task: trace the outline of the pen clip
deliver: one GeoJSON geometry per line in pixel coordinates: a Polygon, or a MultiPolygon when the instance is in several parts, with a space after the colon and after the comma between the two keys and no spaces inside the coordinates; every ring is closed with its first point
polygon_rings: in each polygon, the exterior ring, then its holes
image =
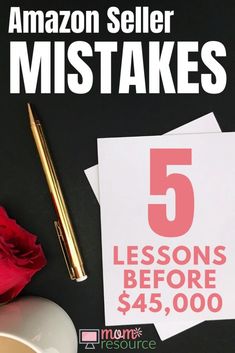
{"type": "Polygon", "coordinates": [[[59,221],[54,221],[54,223],[57,235],[58,235],[59,242],[62,250],[67,267],[71,278],[73,281],[75,278],[75,276],[73,268],[72,268],[70,260],[68,256],[67,251],[65,244],[62,228],[61,227],[59,221]]]}

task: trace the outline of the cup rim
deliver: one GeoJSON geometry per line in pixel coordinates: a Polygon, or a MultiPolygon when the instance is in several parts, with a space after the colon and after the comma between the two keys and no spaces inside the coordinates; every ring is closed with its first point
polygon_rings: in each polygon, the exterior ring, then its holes
{"type": "MultiPolygon", "coordinates": [[[[41,296],[33,295],[28,295],[20,297],[5,305],[10,305],[15,302],[19,301],[23,301],[29,299],[37,300],[41,300],[44,302],[48,302],[55,307],[66,316],[67,319],[70,323],[72,329],[73,327],[74,332],[74,336],[76,340],[76,345],[78,348],[78,340],[76,328],[71,317],[69,315],[61,306],[52,300],[41,296]]],[[[45,352],[45,348],[39,346],[33,342],[19,336],[17,334],[11,333],[7,330],[3,329],[5,330],[0,330],[0,337],[3,337],[10,338],[23,344],[27,347],[30,348],[36,352],[34,353],[43,353],[45,352]]]]}
{"type": "Polygon", "coordinates": [[[31,349],[35,351],[35,353],[43,353],[43,351],[39,348],[30,342],[29,342],[24,339],[13,334],[2,332],[0,332],[0,338],[3,337],[12,339],[16,341],[25,345],[26,347],[31,349]]]}

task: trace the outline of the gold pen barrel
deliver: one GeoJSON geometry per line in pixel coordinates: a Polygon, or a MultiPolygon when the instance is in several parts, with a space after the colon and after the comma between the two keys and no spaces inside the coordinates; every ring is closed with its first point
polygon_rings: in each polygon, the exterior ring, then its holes
{"type": "Polygon", "coordinates": [[[30,123],[31,129],[45,175],[56,212],[58,216],[58,221],[55,222],[56,230],[69,272],[71,279],[78,281],[84,281],[87,277],[84,268],[80,252],[77,243],[75,235],[65,202],[50,154],[40,122],[34,119],[30,105],[28,104],[30,123]]]}

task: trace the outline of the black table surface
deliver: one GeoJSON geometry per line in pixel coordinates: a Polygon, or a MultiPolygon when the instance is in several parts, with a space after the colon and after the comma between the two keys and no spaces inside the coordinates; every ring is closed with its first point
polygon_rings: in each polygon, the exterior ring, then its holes
{"type": "MultiPolygon", "coordinates": [[[[69,1],[53,0],[49,2],[44,0],[32,2],[28,0],[14,1],[1,1],[0,8],[1,25],[0,84],[1,103],[0,110],[0,202],[21,225],[38,235],[49,263],[23,291],[22,295],[37,295],[51,299],[63,307],[74,321],[76,328],[105,328],[104,317],[100,221],[99,206],[84,173],[84,169],[97,163],[97,152],[96,141],[98,137],[147,135],[162,134],[209,112],[214,112],[223,131],[235,131],[234,106],[234,73],[234,20],[235,10],[233,1],[184,1],[148,1],[143,4],[160,10],[175,9],[171,34],[111,35],[105,32],[95,35],[81,34],[61,35],[31,34],[8,34],[9,6],[19,6],[23,9],[84,9],[97,9],[102,15],[108,7],[114,5],[123,9],[130,9],[143,3],[130,1],[69,1]],[[68,44],[76,40],[84,40],[93,45],[94,40],[117,40],[120,44],[124,40],[142,40],[147,63],[147,42],[151,40],[185,40],[197,40],[200,45],[209,40],[220,40],[226,47],[228,57],[221,59],[227,73],[228,81],[225,91],[218,95],[210,95],[201,90],[199,94],[137,94],[132,88],[129,94],[117,94],[120,69],[121,49],[113,61],[113,93],[104,95],[99,94],[99,59],[97,55],[88,61],[94,73],[94,86],[88,94],[76,95],[67,90],[66,94],[41,94],[39,90],[36,94],[25,94],[23,88],[20,94],[9,94],[9,44],[10,40],[27,40],[30,46],[36,40],[63,40],[68,44]],[[38,115],[42,121],[62,186],[77,233],[89,278],[80,284],[69,280],[53,224],[55,216],[47,186],[29,127],[26,108],[27,100],[35,105],[38,115]]],[[[153,325],[141,325],[145,339],[156,339],[158,353],[178,352],[185,353],[235,353],[235,320],[227,320],[203,323],[163,342],[160,339],[153,325]]],[[[173,57],[173,75],[176,69],[176,58],[173,57]]],[[[191,76],[199,83],[200,73],[191,76]]],[[[200,62],[200,53],[194,56],[200,62]]]]}

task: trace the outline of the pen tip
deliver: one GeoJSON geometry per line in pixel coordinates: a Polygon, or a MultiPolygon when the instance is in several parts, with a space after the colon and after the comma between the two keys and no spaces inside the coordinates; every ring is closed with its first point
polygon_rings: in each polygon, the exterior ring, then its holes
{"type": "Polygon", "coordinates": [[[35,122],[32,110],[30,103],[27,103],[28,112],[29,118],[31,124],[35,123],[35,122]]]}

